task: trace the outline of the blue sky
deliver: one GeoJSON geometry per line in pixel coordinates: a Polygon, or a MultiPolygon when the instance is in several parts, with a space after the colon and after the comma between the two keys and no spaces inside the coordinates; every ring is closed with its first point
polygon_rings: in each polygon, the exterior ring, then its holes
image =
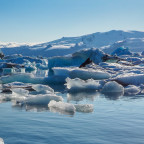
{"type": "Polygon", "coordinates": [[[0,41],[7,42],[45,42],[57,39],[63,37],[78,36],[91,33],[108,31],[113,29],[124,30],[144,30],[144,0],[0,0],[0,41]]]}

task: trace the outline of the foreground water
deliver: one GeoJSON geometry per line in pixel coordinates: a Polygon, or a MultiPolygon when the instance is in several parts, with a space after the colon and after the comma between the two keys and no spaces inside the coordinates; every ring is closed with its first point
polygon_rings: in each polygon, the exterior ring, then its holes
{"type": "Polygon", "coordinates": [[[41,107],[26,107],[28,108],[13,107],[10,102],[0,104],[0,135],[4,140],[6,144],[59,144],[57,143],[72,144],[76,143],[83,144],[144,144],[144,96],[125,97],[124,96],[116,99],[112,97],[106,97],[100,94],[91,94],[83,93],[77,95],[61,94],[65,101],[68,101],[72,103],[89,103],[94,104],[94,111],[91,113],[83,113],[77,112],[73,115],[70,115],[50,112],[48,109],[41,107]]]}

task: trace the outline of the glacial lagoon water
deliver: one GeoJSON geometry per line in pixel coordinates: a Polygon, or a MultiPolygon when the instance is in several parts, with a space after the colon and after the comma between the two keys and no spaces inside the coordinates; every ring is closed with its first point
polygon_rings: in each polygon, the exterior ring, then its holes
{"type": "Polygon", "coordinates": [[[83,104],[88,103],[94,105],[94,111],[91,113],[85,113],[77,112],[72,115],[65,113],[55,112],[51,112],[45,107],[28,106],[24,108],[25,107],[17,107],[13,106],[11,102],[1,103],[0,106],[0,137],[4,139],[5,144],[61,144],[59,143],[68,144],[144,144],[144,96],[130,96],[132,97],[125,96],[114,98],[116,97],[107,96],[97,93],[89,94],[84,92],[77,94],[59,93],[59,95],[63,96],[65,102],[70,102],[76,104],[83,104]]]}

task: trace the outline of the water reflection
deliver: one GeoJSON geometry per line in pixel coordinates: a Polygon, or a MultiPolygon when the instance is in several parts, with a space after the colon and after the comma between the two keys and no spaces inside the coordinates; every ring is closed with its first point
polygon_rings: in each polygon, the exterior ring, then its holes
{"type": "Polygon", "coordinates": [[[105,98],[106,98],[110,100],[116,100],[120,99],[123,95],[123,92],[106,92],[108,93],[104,93],[105,98]]]}
{"type": "Polygon", "coordinates": [[[19,110],[26,110],[28,112],[40,112],[49,111],[48,106],[46,105],[27,105],[29,104],[23,105],[19,104],[14,102],[12,106],[12,108],[19,110]]]}
{"type": "Polygon", "coordinates": [[[67,102],[74,101],[78,102],[81,101],[85,100],[86,99],[92,101],[94,101],[96,97],[97,97],[101,94],[97,92],[79,92],[77,93],[67,93],[67,102]]]}
{"type": "Polygon", "coordinates": [[[72,116],[76,113],[75,112],[62,110],[57,108],[51,107],[50,106],[50,111],[54,113],[58,113],[64,115],[68,115],[72,116]]]}

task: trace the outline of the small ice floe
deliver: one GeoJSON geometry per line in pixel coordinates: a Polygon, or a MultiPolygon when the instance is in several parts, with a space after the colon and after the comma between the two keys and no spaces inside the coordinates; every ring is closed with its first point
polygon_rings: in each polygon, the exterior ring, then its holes
{"type": "Polygon", "coordinates": [[[4,144],[4,142],[2,138],[0,138],[0,144],[4,144]]]}
{"type": "Polygon", "coordinates": [[[74,104],[74,108],[75,107],[77,112],[79,112],[88,113],[93,112],[94,109],[93,104],[74,104]]]}
{"type": "Polygon", "coordinates": [[[25,64],[24,62],[25,70],[29,72],[36,70],[37,70],[36,63],[34,62],[31,63],[30,61],[26,60],[25,64]]]}
{"type": "Polygon", "coordinates": [[[98,71],[91,69],[82,69],[78,68],[70,72],[70,78],[79,78],[83,80],[91,79],[98,80],[104,79],[108,79],[112,76],[107,72],[101,71],[100,70],[98,71]]]}
{"type": "Polygon", "coordinates": [[[54,100],[50,101],[50,103],[48,105],[48,106],[50,110],[50,111],[54,112],[58,112],[62,114],[70,114],[70,115],[75,113],[76,108],[75,108],[73,104],[69,103],[61,102],[57,102],[54,100]]]}
{"type": "Polygon", "coordinates": [[[54,93],[54,90],[50,87],[46,85],[38,84],[34,84],[33,83],[32,88],[35,90],[30,93],[33,94],[41,94],[54,93]]]}
{"type": "Polygon", "coordinates": [[[98,81],[91,79],[89,79],[85,81],[78,78],[73,79],[67,78],[66,81],[68,83],[64,84],[66,85],[68,90],[73,93],[74,91],[74,93],[84,91],[94,91],[98,90],[102,88],[102,84],[98,81]]]}
{"type": "Polygon", "coordinates": [[[62,76],[66,78],[67,77],[74,78],[72,79],[77,78],[79,78],[84,80],[91,79],[99,80],[102,79],[107,79],[111,77],[111,75],[107,72],[99,70],[95,70],[91,68],[80,68],[76,67],[68,68],[67,67],[63,68],[57,67],[58,68],[53,68],[54,74],[54,76],[62,76]]]}
{"type": "Polygon", "coordinates": [[[44,78],[39,77],[35,77],[33,74],[25,73],[23,74],[15,74],[6,76],[2,76],[1,79],[1,81],[0,82],[4,84],[5,83],[11,83],[16,81],[24,83],[29,83],[36,84],[41,83],[39,84],[44,83],[44,78]]]}
{"type": "Polygon", "coordinates": [[[127,95],[135,95],[139,94],[141,90],[140,89],[140,88],[134,85],[128,85],[128,86],[124,88],[124,94],[127,95]]]}
{"type": "Polygon", "coordinates": [[[31,84],[27,84],[20,82],[15,81],[15,82],[5,84],[2,86],[9,88],[23,88],[31,86],[29,85],[31,84]]]}
{"type": "Polygon", "coordinates": [[[28,96],[29,95],[29,91],[22,88],[15,88],[11,90],[13,91],[12,92],[16,93],[18,95],[28,96]]]}
{"type": "Polygon", "coordinates": [[[56,67],[52,68],[53,71],[55,76],[62,76],[69,77],[69,73],[73,70],[73,68],[63,67],[56,67]]]}
{"type": "Polygon", "coordinates": [[[34,105],[46,105],[52,100],[59,102],[57,101],[63,101],[63,98],[60,96],[58,96],[54,94],[48,94],[42,95],[41,94],[34,96],[35,95],[31,95],[26,99],[22,102],[23,104],[34,105]]]}
{"type": "Polygon", "coordinates": [[[115,78],[114,79],[114,80],[123,85],[137,85],[144,84],[144,74],[133,74],[129,73],[131,74],[128,73],[126,74],[124,74],[119,76],[115,78]]]}
{"type": "Polygon", "coordinates": [[[109,81],[111,82],[107,82],[102,89],[102,93],[106,94],[104,95],[108,95],[113,96],[111,95],[115,96],[119,96],[124,94],[124,87],[116,82],[114,81],[109,81]]]}
{"type": "Polygon", "coordinates": [[[0,96],[0,102],[15,101],[22,101],[27,97],[28,93],[29,92],[23,89],[18,88],[16,89],[10,93],[4,92],[6,93],[1,93],[0,96]]]}

